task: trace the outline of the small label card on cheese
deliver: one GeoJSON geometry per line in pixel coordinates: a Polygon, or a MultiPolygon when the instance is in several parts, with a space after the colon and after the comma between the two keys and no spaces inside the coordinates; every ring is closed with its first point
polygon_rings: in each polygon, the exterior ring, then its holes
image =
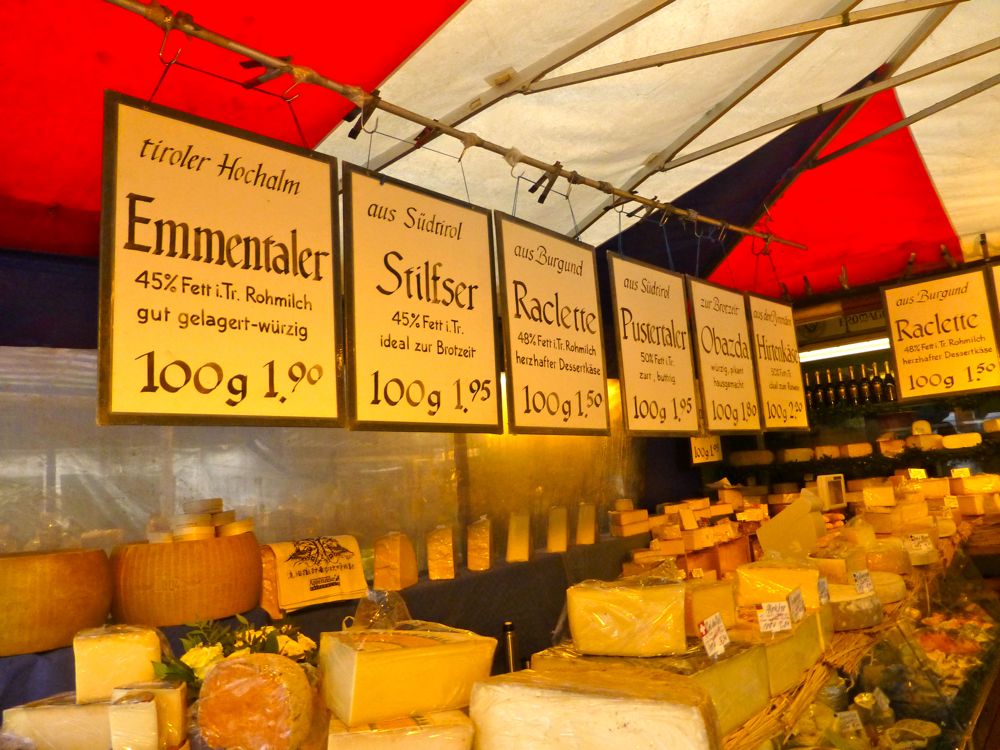
{"type": "Polygon", "coordinates": [[[825,604],[829,602],[830,598],[828,581],[826,577],[820,577],[818,581],[819,599],[821,604],[825,604]]]}
{"type": "Polygon", "coordinates": [[[917,533],[915,534],[908,534],[904,539],[904,547],[909,554],[929,553],[935,549],[933,542],[931,542],[929,535],[924,533],[917,533]]]}
{"type": "Polygon", "coordinates": [[[874,586],[869,571],[866,569],[852,572],[855,588],[858,593],[865,594],[874,592],[874,586]]]}
{"type": "Polygon", "coordinates": [[[716,612],[697,625],[706,652],[711,658],[716,658],[722,655],[725,651],[726,646],[731,642],[720,613],[716,612]]]}
{"type": "Polygon", "coordinates": [[[791,620],[794,623],[800,622],[805,616],[805,606],[802,592],[800,587],[796,587],[787,597],[791,620]]]}
{"type": "Polygon", "coordinates": [[[758,622],[761,632],[772,633],[787,631],[792,629],[791,613],[788,601],[775,601],[756,605],[756,611],[758,622]]]}

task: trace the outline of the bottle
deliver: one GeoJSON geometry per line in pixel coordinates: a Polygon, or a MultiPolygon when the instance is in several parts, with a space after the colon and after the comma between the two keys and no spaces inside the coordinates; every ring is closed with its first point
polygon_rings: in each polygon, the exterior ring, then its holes
{"type": "Polygon", "coordinates": [[[871,384],[866,372],[866,366],[862,363],[860,373],[860,377],[858,382],[860,399],[862,404],[867,404],[872,402],[871,384]]]}
{"type": "Polygon", "coordinates": [[[861,401],[861,397],[859,384],[856,378],[853,365],[849,365],[848,370],[847,393],[849,403],[853,406],[858,406],[861,401]]]}
{"type": "Polygon", "coordinates": [[[506,662],[508,672],[513,672],[518,671],[521,667],[516,634],[513,621],[504,621],[502,629],[503,634],[506,662]]]}
{"type": "Polygon", "coordinates": [[[883,382],[883,397],[885,401],[894,402],[898,397],[895,377],[890,368],[888,361],[884,361],[885,371],[883,382]]]}
{"type": "Polygon", "coordinates": [[[832,377],[830,369],[826,369],[825,403],[829,407],[835,406],[837,403],[837,392],[832,377]]]}
{"type": "Polygon", "coordinates": [[[877,363],[873,362],[872,367],[872,373],[870,381],[872,394],[872,400],[877,403],[884,401],[883,386],[882,380],[879,376],[877,363]]]}
{"type": "Polygon", "coordinates": [[[843,378],[842,368],[837,368],[837,372],[836,395],[838,404],[843,404],[848,402],[848,398],[847,385],[843,378]]]}
{"type": "Polygon", "coordinates": [[[813,375],[813,398],[814,408],[821,409],[826,405],[825,395],[825,391],[822,384],[819,370],[814,370],[813,375]]]}
{"type": "Polygon", "coordinates": [[[803,376],[803,385],[804,395],[807,411],[813,411],[814,409],[813,394],[810,386],[809,373],[804,371],[803,376]]]}

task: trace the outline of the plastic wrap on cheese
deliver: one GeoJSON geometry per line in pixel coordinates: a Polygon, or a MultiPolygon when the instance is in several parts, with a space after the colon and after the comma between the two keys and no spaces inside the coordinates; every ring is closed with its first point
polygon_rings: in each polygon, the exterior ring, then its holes
{"type": "Polygon", "coordinates": [[[867,569],[866,552],[865,548],[846,542],[841,539],[836,538],[824,547],[815,551],[809,558],[818,566],[821,575],[830,582],[839,583],[850,583],[850,573],[867,569]]]}
{"type": "Polygon", "coordinates": [[[477,750],[634,750],[638,748],[663,748],[667,750],[715,750],[719,746],[713,706],[706,692],[690,679],[649,672],[649,680],[602,670],[590,671],[542,672],[525,670],[497,676],[476,684],[472,692],[470,714],[475,725],[477,750]]]}
{"type": "Polygon", "coordinates": [[[897,537],[887,537],[881,539],[866,550],[866,558],[867,566],[870,571],[882,571],[899,574],[907,574],[913,571],[909,556],[904,547],[902,540],[897,537]]]}
{"type": "Polygon", "coordinates": [[[766,655],[763,646],[731,642],[719,658],[709,658],[700,644],[679,655],[659,657],[613,657],[584,655],[567,643],[535,653],[531,660],[531,667],[538,671],[583,670],[605,670],[618,672],[633,679],[650,679],[646,675],[651,671],[690,677],[707,691],[714,705],[719,725],[720,734],[725,735],[735,730],[768,705],[770,697],[766,655]]]}
{"type": "Polygon", "coordinates": [[[685,588],[682,583],[654,576],[634,576],[611,582],[592,580],[584,581],[567,589],[567,607],[569,624],[574,644],[581,652],[595,655],[648,656],[681,653],[686,649],[685,622],[685,588]]]}
{"type": "Polygon", "coordinates": [[[820,606],[818,584],[820,575],[818,566],[812,561],[802,558],[798,559],[773,556],[737,567],[737,605],[742,606],[754,606],[766,602],[784,600],[796,587],[801,589],[804,603],[807,608],[814,609],[820,606]]]}
{"type": "Polygon", "coordinates": [[[461,711],[449,711],[419,715],[350,727],[335,718],[330,720],[327,750],[428,750],[471,750],[474,733],[473,722],[461,711]]]}
{"type": "Polygon", "coordinates": [[[56,694],[48,698],[19,706],[8,708],[3,711],[3,731],[30,740],[41,750],[105,750],[111,747],[111,732],[109,718],[110,703],[106,702],[78,704],[74,692],[56,694]]]}
{"type": "Polygon", "coordinates": [[[350,726],[419,714],[467,707],[473,683],[489,676],[497,640],[466,631],[441,627],[434,630],[356,630],[321,633],[319,657],[323,694],[327,707],[342,721],[350,726]]]}
{"type": "Polygon", "coordinates": [[[878,625],[883,620],[883,605],[875,593],[859,593],[853,585],[829,584],[830,603],[833,613],[834,631],[840,631],[862,629],[878,625]]]}
{"type": "Polygon", "coordinates": [[[73,639],[76,698],[79,703],[110,700],[114,688],[128,683],[152,681],[155,677],[154,664],[161,661],[163,652],[169,651],[169,646],[161,632],[153,628],[125,625],[113,625],[79,631],[73,639]]]}
{"type": "Polygon", "coordinates": [[[862,518],[862,517],[857,516],[846,523],[844,527],[838,532],[838,536],[845,542],[866,548],[870,546],[876,542],[876,533],[874,527],[862,518]]]}
{"type": "Polygon", "coordinates": [[[823,644],[821,640],[821,625],[818,612],[810,612],[787,633],[761,633],[756,627],[740,626],[730,629],[730,636],[733,641],[743,643],[759,644],[764,647],[767,661],[769,683],[772,697],[799,685],[804,675],[821,657],[823,650],[823,644]]]}

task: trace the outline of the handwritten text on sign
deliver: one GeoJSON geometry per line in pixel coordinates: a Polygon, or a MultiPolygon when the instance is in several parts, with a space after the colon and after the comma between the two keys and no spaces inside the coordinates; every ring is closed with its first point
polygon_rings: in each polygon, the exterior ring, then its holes
{"type": "Polygon", "coordinates": [[[495,335],[495,308],[489,213],[348,167],[345,171],[345,218],[349,220],[345,261],[350,310],[352,417],[359,424],[401,425],[491,431],[500,430],[500,400],[495,335]]]}
{"type": "Polygon", "coordinates": [[[791,307],[748,294],[751,331],[759,381],[762,413],[765,428],[808,428],[808,423],[795,329],[791,307]]]}
{"type": "Polygon", "coordinates": [[[626,426],[630,432],[655,433],[696,433],[698,429],[694,372],[683,277],[608,253],[608,258],[613,294],[621,379],[623,412],[626,426]]]}
{"type": "Polygon", "coordinates": [[[700,378],[707,430],[715,432],[759,430],[761,426],[754,368],[750,347],[745,298],[740,294],[689,277],[690,298],[693,312],[695,344],[698,355],[700,378]]]}
{"type": "Polygon", "coordinates": [[[504,305],[503,316],[508,356],[507,361],[509,417],[512,431],[607,433],[609,426],[602,327],[593,249],[500,214],[496,214],[500,241],[501,275],[504,305]]]}
{"type": "Polygon", "coordinates": [[[102,260],[101,422],[153,421],[152,414],[176,421],[194,417],[233,420],[338,420],[337,326],[334,205],[331,187],[336,167],[334,161],[210,124],[194,124],[181,114],[109,93],[106,102],[106,124],[115,139],[105,164],[107,230],[102,260]]]}
{"type": "Polygon", "coordinates": [[[890,338],[897,369],[896,380],[900,398],[911,398],[996,388],[1000,383],[1000,366],[984,272],[977,270],[885,289],[884,296],[890,329],[890,338]]]}

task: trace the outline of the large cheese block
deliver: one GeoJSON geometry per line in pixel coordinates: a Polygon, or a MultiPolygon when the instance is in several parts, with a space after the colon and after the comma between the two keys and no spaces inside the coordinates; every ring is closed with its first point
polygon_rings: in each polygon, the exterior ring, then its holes
{"type": "Polygon", "coordinates": [[[575,647],[583,653],[598,655],[647,656],[680,653],[685,650],[685,586],[676,582],[654,582],[642,577],[634,577],[611,582],[593,580],[581,582],[567,589],[567,608],[570,630],[575,647]]]}
{"type": "Polygon", "coordinates": [[[506,555],[506,562],[525,562],[531,559],[533,548],[531,530],[531,518],[530,513],[522,512],[512,512],[509,516],[506,555]]]}
{"type": "Polygon", "coordinates": [[[866,508],[893,507],[896,505],[896,501],[895,488],[891,485],[883,485],[879,486],[866,487],[861,490],[864,504],[866,508]]]}
{"type": "Polygon", "coordinates": [[[851,443],[839,446],[840,456],[844,458],[856,458],[870,456],[873,452],[871,443],[851,443]]]}
{"type": "Polygon", "coordinates": [[[912,567],[909,556],[904,547],[901,539],[894,537],[885,537],[874,544],[866,550],[866,560],[869,571],[882,571],[901,575],[911,573],[912,567]]]}
{"type": "Polygon", "coordinates": [[[267,748],[271,750],[297,750],[309,734],[313,716],[313,695],[309,681],[301,666],[287,658],[276,654],[253,653],[242,657],[228,659],[218,663],[208,672],[201,690],[198,705],[198,726],[204,741],[212,748],[267,748]]]}
{"type": "Polygon", "coordinates": [[[720,614],[724,625],[728,628],[736,625],[736,610],[734,585],[732,580],[711,581],[692,579],[685,582],[685,626],[686,634],[691,637],[699,637],[699,623],[716,613],[720,614]]]}
{"type": "Polygon", "coordinates": [[[422,750],[471,750],[475,726],[466,714],[457,710],[419,715],[350,727],[334,717],[330,720],[327,750],[422,750]]]}
{"type": "Polygon", "coordinates": [[[957,434],[946,435],[942,436],[942,446],[946,449],[955,449],[975,447],[982,443],[982,437],[980,433],[955,433],[957,434]]]}
{"type": "Polygon", "coordinates": [[[712,701],[718,718],[720,733],[724,735],[738,728],[769,704],[770,698],[766,653],[763,646],[731,642],[717,658],[708,657],[701,645],[690,648],[683,654],[660,657],[613,657],[584,655],[569,645],[560,645],[535,653],[531,659],[531,668],[540,671],[590,670],[615,672],[634,680],[649,679],[649,673],[659,671],[689,677],[705,689],[712,701]]]}
{"type": "Polygon", "coordinates": [[[923,451],[940,450],[943,446],[942,436],[935,434],[920,434],[918,435],[912,435],[905,438],[905,443],[907,448],[913,448],[923,451]]]}
{"type": "Polygon", "coordinates": [[[638,748],[669,748],[673,750],[710,750],[717,746],[716,724],[710,699],[699,685],[688,678],[661,673],[649,679],[638,679],[605,671],[542,672],[525,670],[493,677],[474,686],[469,712],[476,728],[476,749],[481,750],[634,750],[638,748]]]}
{"type": "Polygon", "coordinates": [[[854,572],[867,569],[866,550],[858,546],[841,545],[834,548],[815,552],[810,558],[818,567],[821,576],[827,578],[828,582],[846,584],[851,581],[850,574],[854,572]]]}
{"type": "Polygon", "coordinates": [[[881,623],[883,616],[883,606],[875,593],[859,593],[853,585],[836,584],[830,583],[829,588],[830,604],[833,614],[834,631],[853,630],[872,627],[881,623]]]}
{"type": "Polygon", "coordinates": [[[613,501],[613,508],[615,511],[632,510],[635,506],[635,501],[630,498],[618,498],[613,501]]]}
{"type": "Polygon", "coordinates": [[[373,587],[380,590],[397,591],[413,585],[418,581],[418,572],[415,553],[412,543],[405,534],[398,532],[391,532],[375,540],[374,548],[374,574],[373,587]]]}
{"type": "Polygon", "coordinates": [[[492,560],[492,524],[488,517],[484,516],[467,526],[467,568],[472,571],[482,571],[490,569],[492,560]]]}
{"type": "Polygon", "coordinates": [[[956,497],[958,503],[959,511],[962,515],[973,516],[985,515],[985,506],[983,494],[959,494],[956,497]]]}
{"type": "Polygon", "coordinates": [[[497,640],[466,631],[354,630],[322,633],[319,656],[323,694],[327,707],[342,721],[350,726],[423,713],[456,709],[467,706],[473,683],[489,676],[497,640]]]}
{"type": "Polygon", "coordinates": [[[805,606],[810,609],[819,607],[819,569],[814,565],[803,562],[799,564],[787,563],[773,563],[769,561],[761,561],[737,567],[737,605],[742,606],[754,606],[766,602],[784,600],[795,588],[800,588],[805,606]]]}
{"type": "Polygon", "coordinates": [[[108,702],[78,704],[74,693],[61,693],[46,699],[3,710],[3,731],[20,737],[33,740],[38,750],[106,750],[111,747],[111,737],[108,702]]]}
{"type": "Polygon", "coordinates": [[[183,744],[187,736],[187,694],[186,683],[180,682],[155,681],[151,682],[131,683],[114,689],[111,697],[112,703],[127,694],[138,691],[152,694],[156,704],[158,731],[161,742],[161,747],[176,748],[183,744]]]}
{"type": "Polygon", "coordinates": [[[0,657],[45,651],[70,645],[76,631],[101,625],[106,621],[112,597],[112,587],[109,561],[104,550],[92,549],[34,553],[0,554],[0,657]]]}
{"type": "Polygon", "coordinates": [[[902,576],[896,573],[881,571],[869,571],[870,577],[873,584],[875,594],[883,606],[900,601],[906,596],[906,587],[905,582],[902,576]]]}
{"type": "Polygon", "coordinates": [[[449,526],[441,525],[428,532],[426,538],[426,543],[428,578],[434,580],[454,579],[455,575],[453,529],[449,526]]]}
{"type": "Polygon", "coordinates": [[[109,720],[112,750],[161,750],[165,746],[160,743],[156,701],[153,693],[142,691],[133,691],[125,693],[112,701],[109,710],[109,720]]]}
{"type": "Polygon", "coordinates": [[[762,633],[754,626],[739,625],[730,630],[730,637],[734,642],[757,644],[764,647],[768,668],[768,675],[770,691],[772,697],[798,686],[804,675],[821,657],[823,650],[817,611],[807,613],[803,620],[795,624],[790,632],[780,633],[762,633]]]}
{"type": "Polygon", "coordinates": [[[581,503],[578,507],[575,540],[575,544],[580,545],[585,545],[594,544],[596,540],[596,506],[590,503],[581,503]]]}
{"type": "Polygon", "coordinates": [[[952,477],[949,479],[951,494],[958,495],[966,495],[996,492],[1000,492],[1000,475],[994,474],[978,474],[967,477],[952,477]]]}
{"type": "Polygon", "coordinates": [[[84,703],[110,700],[114,688],[130,683],[152,681],[155,675],[154,664],[161,661],[163,643],[161,634],[152,628],[122,625],[114,625],[80,631],[73,639],[76,693],[77,702],[84,703]]]}
{"type": "Polygon", "coordinates": [[[253,609],[260,601],[262,571],[259,545],[252,532],[233,536],[158,544],[128,544],[116,548],[111,555],[114,590],[112,613],[116,622],[154,626],[169,626],[227,617],[253,609]]]}
{"type": "Polygon", "coordinates": [[[550,508],[548,516],[546,547],[546,551],[550,553],[566,552],[568,547],[568,508],[560,506],[550,508]]]}
{"type": "Polygon", "coordinates": [[[684,506],[693,511],[703,510],[709,508],[710,504],[710,498],[706,497],[701,497],[697,498],[690,498],[682,501],[684,506]]]}

